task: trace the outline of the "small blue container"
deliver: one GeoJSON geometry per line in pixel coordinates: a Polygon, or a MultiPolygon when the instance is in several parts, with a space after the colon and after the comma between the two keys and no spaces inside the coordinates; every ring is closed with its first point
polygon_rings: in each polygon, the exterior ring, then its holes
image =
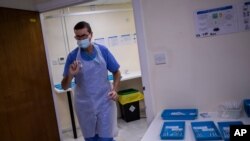
{"type": "Polygon", "coordinates": [[[226,141],[230,141],[230,125],[242,125],[244,124],[240,121],[230,121],[226,122],[218,122],[219,129],[224,140],[226,141]]]}
{"type": "Polygon", "coordinates": [[[245,99],[244,102],[244,109],[248,117],[250,117],[250,99],[245,99]]]}
{"type": "Polygon", "coordinates": [[[197,141],[210,140],[220,140],[222,139],[220,134],[218,130],[213,121],[202,121],[200,122],[191,122],[192,129],[195,137],[197,141]]]}
{"type": "MultiPolygon", "coordinates": [[[[54,87],[60,90],[64,90],[61,85],[60,82],[59,84],[55,84],[54,87]]],[[[71,88],[73,88],[76,84],[73,82],[71,82],[70,87],[71,88]]]]}
{"type": "Polygon", "coordinates": [[[198,109],[166,109],[162,112],[161,116],[163,120],[193,120],[197,118],[198,113],[198,109]]]}
{"type": "Polygon", "coordinates": [[[109,81],[114,80],[112,73],[111,75],[108,75],[108,79],[109,81]]]}
{"type": "Polygon", "coordinates": [[[57,84],[53,86],[56,86],[54,87],[60,90],[63,90],[61,84],[57,84]]]}
{"type": "Polygon", "coordinates": [[[184,139],[185,129],[185,122],[183,121],[179,121],[181,122],[164,122],[160,135],[161,139],[163,140],[167,140],[171,139],[176,140],[180,140],[184,139]]]}

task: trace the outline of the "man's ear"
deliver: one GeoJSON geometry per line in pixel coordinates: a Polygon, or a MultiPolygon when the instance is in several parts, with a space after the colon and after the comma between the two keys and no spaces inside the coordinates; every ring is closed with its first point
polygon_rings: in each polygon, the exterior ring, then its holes
{"type": "Polygon", "coordinates": [[[92,32],[90,35],[90,37],[91,35],[90,40],[92,40],[93,34],[92,32]]]}

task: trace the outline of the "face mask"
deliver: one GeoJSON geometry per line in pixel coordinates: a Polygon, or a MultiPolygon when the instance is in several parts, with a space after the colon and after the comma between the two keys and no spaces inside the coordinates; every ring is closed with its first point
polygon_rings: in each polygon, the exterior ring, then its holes
{"type": "Polygon", "coordinates": [[[87,38],[83,40],[78,40],[77,42],[78,46],[84,49],[88,48],[90,44],[89,38],[87,38]]]}

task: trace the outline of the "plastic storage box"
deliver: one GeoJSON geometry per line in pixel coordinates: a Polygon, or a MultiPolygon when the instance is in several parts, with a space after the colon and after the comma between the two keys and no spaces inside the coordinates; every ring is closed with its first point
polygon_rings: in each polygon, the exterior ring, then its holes
{"type": "Polygon", "coordinates": [[[163,140],[174,139],[178,140],[178,139],[182,140],[180,139],[184,139],[185,129],[185,122],[183,121],[179,122],[164,122],[160,135],[161,139],[163,140]]]}
{"type": "Polygon", "coordinates": [[[161,116],[163,120],[193,120],[197,118],[198,113],[198,109],[166,109],[162,112],[161,116]]]}
{"type": "Polygon", "coordinates": [[[202,121],[200,122],[191,122],[192,129],[195,137],[197,141],[210,140],[220,140],[222,139],[220,134],[218,130],[213,121],[202,121]]]}
{"type": "Polygon", "coordinates": [[[250,117],[250,99],[245,99],[243,103],[244,103],[244,109],[248,117],[250,117]]]}
{"type": "Polygon", "coordinates": [[[240,102],[236,102],[232,101],[234,102],[226,102],[222,104],[219,106],[218,115],[220,118],[233,119],[237,119],[241,117],[242,113],[242,103],[240,102]]]}
{"type": "Polygon", "coordinates": [[[219,129],[221,133],[221,135],[225,141],[230,141],[230,125],[242,125],[244,124],[240,121],[229,121],[227,122],[218,122],[219,129]]]}

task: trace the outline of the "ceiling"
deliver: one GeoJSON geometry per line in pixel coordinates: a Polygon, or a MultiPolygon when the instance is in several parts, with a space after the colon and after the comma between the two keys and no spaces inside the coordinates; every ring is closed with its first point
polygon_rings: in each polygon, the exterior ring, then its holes
{"type": "Polygon", "coordinates": [[[128,3],[132,1],[130,0],[95,0],[91,2],[88,2],[80,5],[86,5],[87,6],[92,5],[96,5],[111,4],[117,4],[128,3]]]}
{"type": "Polygon", "coordinates": [[[131,2],[131,0],[0,0],[0,7],[4,7],[18,9],[34,11],[43,12],[60,8],[70,6],[79,4],[84,5],[94,5],[113,4],[118,4],[131,2]]]}

